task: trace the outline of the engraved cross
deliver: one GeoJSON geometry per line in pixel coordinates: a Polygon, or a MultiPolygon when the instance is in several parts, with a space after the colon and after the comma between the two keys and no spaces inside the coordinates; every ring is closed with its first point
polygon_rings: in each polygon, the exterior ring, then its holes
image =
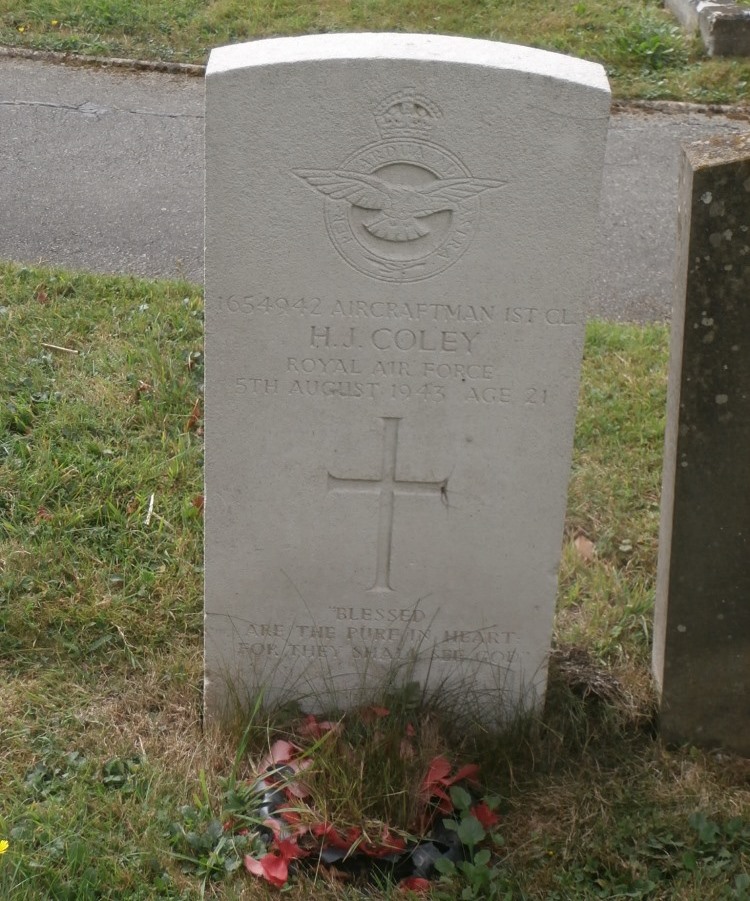
{"type": "Polygon", "coordinates": [[[328,491],[379,494],[379,511],[377,537],[376,572],[375,582],[369,591],[384,592],[393,590],[390,584],[390,572],[392,548],[394,510],[394,499],[397,494],[414,495],[429,495],[440,496],[446,487],[448,479],[434,482],[401,480],[396,477],[397,467],[398,433],[400,418],[382,417],[384,425],[383,438],[383,459],[380,478],[342,478],[328,473],[328,491]]]}

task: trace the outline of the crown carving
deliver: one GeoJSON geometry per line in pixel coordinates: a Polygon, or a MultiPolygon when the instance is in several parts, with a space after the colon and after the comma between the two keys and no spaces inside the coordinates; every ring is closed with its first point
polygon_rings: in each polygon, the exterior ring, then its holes
{"type": "Polygon", "coordinates": [[[442,112],[436,104],[412,88],[407,88],[389,96],[379,104],[374,113],[378,128],[383,138],[410,137],[426,136],[431,132],[435,124],[442,116],[442,112]]]}

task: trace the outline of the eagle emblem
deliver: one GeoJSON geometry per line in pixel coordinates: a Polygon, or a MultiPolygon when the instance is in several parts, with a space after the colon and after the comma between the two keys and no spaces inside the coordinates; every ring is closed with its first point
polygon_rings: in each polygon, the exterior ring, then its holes
{"type": "MultiPolygon", "coordinates": [[[[333,246],[345,262],[370,278],[403,284],[433,277],[454,264],[467,250],[480,229],[481,213],[480,195],[493,193],[507,184],[507,179],[476,177],[457,154],[433,140],[432,132],[443,128],[443,112],[437,104],[414,87],[405,86],[390,94],[371,108],[381,139],[362,146],[340,161],[331,159],[329,168],[289,168],[289,176],[321,197],[326,230],[333,246]]],[[[498,219],[498,207],[491,196],[487,215],[498,219]]],[[[332,122],[338,120],[334,111],[332,122]]]]}
{"type": "Polygon", "coordinates": [[[446,211],[455,212],[460,203],[485,191],[500,188],[506,184],[505,180],[475,178],[471,177],[437,178],[419,186],[388,182],[374,175],[345,170],[297,169],[292,172],[314,189],[334,200],[345,201],[356,207],[381,213],[376,218],[363,224],[368,232],[380,239],[393,242],[407,242],[429,235],[431,230],[426,222],[421,221],[435,213],[446,211]]]}

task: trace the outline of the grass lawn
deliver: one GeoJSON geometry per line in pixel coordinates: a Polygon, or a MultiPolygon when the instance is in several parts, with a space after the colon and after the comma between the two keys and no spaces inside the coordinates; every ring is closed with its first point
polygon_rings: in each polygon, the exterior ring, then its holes
{"type": "Polygon", "coordinates": [[[203,63],[214,46],[271,36],[343,31],[382,31],[437,32],[519,43],[592,59],[605,65],[617,98],[673,99],[702,102],[741,102],[749,98],[750,61],[707,59],[699,39],[683,35],[675,19],[663,9],[659,0],[491,0],[321,0],[301,4],[298,0],[61,0],[5,0],[0,8],[0,44],[93,54],[203,63]]]}
{"type": "MultiPolygon", "coordinates": [[[[305,779],[317,809],[339,824],[380,834],[384,822],[400,837],[412,834],[420,782],[434,758],[480,765],[481,795],[499,803],[494,842],[463,819],[464,845],[476,835],[469,865],[433,884],[434,899],[747,899],[750,883],[750,764],[727,755],[663,748],[655,738],[655,709],[649,670],[666,366],[666,329],[593,323],[588,332],[547,707],[543,718],[520,724],[505,738],[456,727],[450,710],[413,705],[409,692],[376,700],[390,712],[355,711],[336,731],[312,740],[296,710],[260,712],[225,734],[201,732],[201,467],[202,299],[196,286],[75,274],[2,264],[0,268],[0,319],[4,356],[0,387],[0,897],[11,899],[271,898],[279,894],[240,866],[258,835],[249,788],[258,762],[278,737],[313,746],[305,779]]],[[[385,868],[368,890],[361,877],[334,881],[308,860],[293,877],[287,896],[294,899],[404,898],[385,868]]]]}

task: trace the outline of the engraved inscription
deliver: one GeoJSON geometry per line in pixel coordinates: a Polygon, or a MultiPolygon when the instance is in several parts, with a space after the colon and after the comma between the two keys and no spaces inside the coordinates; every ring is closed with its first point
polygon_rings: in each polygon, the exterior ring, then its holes
{"type": "Polygon", "coordinates": [[[376,556],[376,574],[375,581],[369,591],[384,592],[392,591],[390,580],[394,510],[394,499],[396,494],[427,494],[440,497],[447,487],[447,479],[437,482],[400,480],[396,478],[397,464],[398,434],[400,419],[393,417],[382,417],[384,425],[382,474],[379,479],[342,478],[328,473],[328,487],[330,491],[377,493],[379,497],[379,509],[376,556]]]}
{"type": "Polygon", "coordinates": [[[424,622],[426,615],[425,611],[418,608],[385,608],[333,606],[332,610],[337,621],[368,622],[381,622],[390,624],[399,623],[411,624],[424,622]]]}
{"type": "Polygon", "coordinates": [[[487,302],[465,303],[421,302],[403,301],[330,299],[278,296],[263,294],[229,295],[219,299],[223,307],[230,314],[296,316],[328,316],[340,318],[387,320],[404,320],[421,323],[465,323],[488,324],[499,321],[512,326],[541,325],[563,327],[577,325],[578,321],[568,308],[502,307],[487,302]]]}
{"type": "Polygon", "coordinates": [[[273,622],[244,624],[244,637],[239,643],[239,649],[257,663],[265,661],[276,669],[280,666],[292,670],[321,660],[326,665],[344,665],[348,655],[353,660],[368,660],[387,663],[402,660],[432,659],[505,668],[514,660],[518,638],[517,632],[503,629],[497,625],[473,630],[450,628],[440,625],[421,608],[385,607],[332,606],[328,608],[331,624],[284,624],[273,622]]]}
{"type": "Polygon", "coordinates": [[[259,294],[227,297],[225,307],[234,314],[297,317],[300,327],[289,331],[295,350],[278,360],[278,369],[242,374],[234,380],[235,391],[251,399],[277,396],[389,402],[438,404],[447,401],[473,406],[517,407],[531,412],[544,409],[557,397],[554,389],[544,383],[520,382],[514,368],[502,366],[503,348],[515,342],[515,330],[562,330],[578,323],[567,308],[511,307],[482,302],[466,303],[395,301],[259,294]],[[487,361],[492,347],[496,348],[492,362],[487,361]]]}
{"type": "Polygon", "coordinates": [[[488,323],[493,321],[495,313],[494,305],[458,303],[420,302],[398,301],[337,300],[331,302],[330,312],[332,316],[350,317],[357,319],[390,319],[435,322],[465,322],[488,323]]]}
{"type": "Polygon", "coordinates": [[[476,340],[481,332],[470,332],[440,331],[424,329],[418,331],[404,328],[395,330],[386,328],[381,328],[374,331],[370,337],[372,345],[379,350],[420,351],[438,351],[452,353],[464,352],[469,354],[473,352],[476,340]]]}
{"type": "MultiPolygon", "coordinates": [[[[454,391],[459,391],[458,399],[469,405],[496,405],[517,406],[529,409],[546,407],[550,399],[550,389],[542,386],[513,385],[496,380],[493,366],[462,367],[458,365],[454,368],[430,362],[421,367],[422,376],[413,367],[398,373],[400,379],[426,378],[432,376],[449,381],[375,381],[371,379],[395,375],[398,369],[392,365],[395,361],[378,361],[363,380],[323,377],[318,369],[315,378],[305,377],[302,365],[316,362],[311,358],[287,358],[288,371],[294,375],[289,382],[259,377],[238,377],[235,381],[235,390],[239,394],[254,398],[276,396],[281,391],[289,397],[318,397],[373,401],[395,401],[415,403],[443,403],[454,391]]],[[[347,361],[336,359],[322,362],[330,371],[342,367],[340,372],[330,374],[341,376],[347,361]]]]}
{"type": "Polygon", "coordinates": [[[368,333],[350,327],[338,328],[331,326],[322,326],[310,325],[310,346],[314,348],[322,347],[347,349],[360,348],[369,344],[378,350],[385,350],[458,353],[472,353],[475,349],[475,343],[481,333],[476,332],[428,329],[415,330],[407,328],[394,329],[382,327],[368,333]]]}

